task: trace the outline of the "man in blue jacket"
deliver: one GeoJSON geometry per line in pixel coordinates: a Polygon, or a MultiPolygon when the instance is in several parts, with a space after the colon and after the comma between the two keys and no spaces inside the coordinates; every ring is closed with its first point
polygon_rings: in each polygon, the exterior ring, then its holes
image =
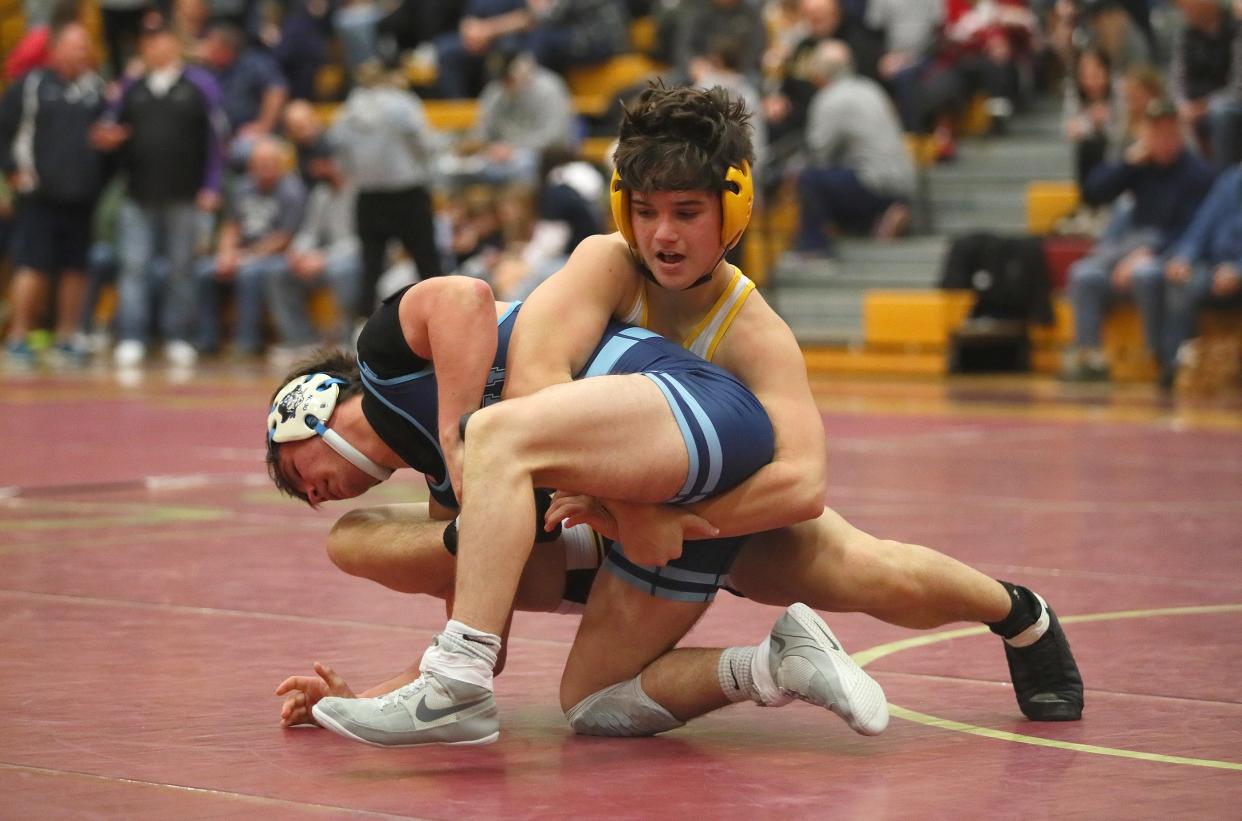
{"type": "Polygon", "coordinates": [[[1101,324],[1108,305],[1128,296],[1135,300],[1143,317],[1146,339],[1154,354],[1163,335],[1161,302],[1162,276],[1151,263],[1165,254],[1187,227],[1213,181],[1211,166],[1187,149],[1178,121],[1176,108],[1169,100],[1157,99],[1149,105],[1137,139],[1127,150],[1122,160],[1099,167],[1088,177],[1082,193],[1085,203],[1094,206],[1107,204],[1127,193],[1133,201],[1129,209],[1116,215],[1115,222],[1088,255],[1071,266],[1069,289],[1074,312],[1075,342],[1064,376],[1073,379],[1107,379],[1108,364],[1101,348],[1101,324]]]}

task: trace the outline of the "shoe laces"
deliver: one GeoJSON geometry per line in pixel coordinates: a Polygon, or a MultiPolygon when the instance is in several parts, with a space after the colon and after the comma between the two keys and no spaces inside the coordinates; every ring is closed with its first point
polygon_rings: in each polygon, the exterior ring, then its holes
{"type": "Polygon", "coordinates": [[[426,686],[426,680],[421,676],[413,681],[379,697],[379,705],[381,709],[391,707],[414,696],[426,686]]]}

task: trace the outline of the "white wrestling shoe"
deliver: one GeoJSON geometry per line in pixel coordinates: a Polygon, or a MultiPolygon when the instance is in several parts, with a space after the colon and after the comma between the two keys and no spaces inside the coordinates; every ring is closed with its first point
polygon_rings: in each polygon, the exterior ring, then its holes
{"type": "Polygon", "coordinates": [[[372,745],[387,747],[404,747],[434,744],[453,745],[481,745],[493,743],[499,737],[499,717],[493,694],[489,689],[425,671],[420,678],[389,693],[375,698],[350,698],[328,697],[316,702],[311,711],[320,725],[341,736],[372,745]]]}
{"type": "Polygon", "coordinates": [[[778,619],[769,636],[769,666],[775,683],[783,693],[834,712],[847,722],[852,729],[863,735],[878,735],[887,727],[889,719],[886,697],[880,685],[854,662],[822,619],[807,604],[795,603],[778,619]]]}

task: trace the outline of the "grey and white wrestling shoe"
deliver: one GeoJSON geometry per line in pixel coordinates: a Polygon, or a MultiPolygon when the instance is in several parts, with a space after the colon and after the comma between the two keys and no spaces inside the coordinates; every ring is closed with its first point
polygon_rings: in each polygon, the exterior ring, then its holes
{"type": "Polygon", "coordinates": [[[888,703],[880,685],[855,663],[822,619],[807,605],[795,602],[776,622],[769,636],[769,668],[775,684],[782,692],[798,699],[827,709],[837,714],[858,733],[871,736],[881,734],[889,723],[888,703]]]}
{"type": "Polygon", "coordinates": [[[440,675],[425,670],[418,679],[387,694],[373,698],[324,698],[313,706],[313,715],[320,725],[346,738],[377,746],[404,747],[434,744],[453,745],[484,745],[496,741],[499,735],[499,717],[493,693],[489,689],[440,675]]]}

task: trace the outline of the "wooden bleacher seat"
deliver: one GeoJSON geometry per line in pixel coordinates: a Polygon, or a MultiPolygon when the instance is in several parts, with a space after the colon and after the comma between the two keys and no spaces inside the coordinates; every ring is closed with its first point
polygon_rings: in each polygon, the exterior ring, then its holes
{"type": "Polygon", "coordinates": [[[913,348],[926,347],[943,350],[952,332],[966,319],[974,302],[973,291],[930,290],[869,290],[864,294],[863,305],[864,339],[867,345],[913,348]]]}
{"type": "Polygon", "coordinates": [[[644,54],[651,54],[656,42],[657,28],[655,18],[651,16],[645,16],[634,19],[630,26],[630,35],[631,47],[634,51],[644,54]]]}
{"type": "Polygon", "coordinates": [[[617,92],[659,72],[664,67],[642,54],[630,53],[617,56],[599,65],[572,69],[568,72],[567,79],[579,113],[590,116],[601,116],[608,108],[617,92]]]}
{"type": "Polygon", "coordinates": [[[1073,212],[1080,202],[1079,192],[1076,183],[1072,181],[1037,181],[1028,183],[1026,197],[1028,232],[1037,235],[1049,234],[1058,221],[1073,212]]]}
{"type": "Polygon", "coordinates": [[[580,154],[587,161],[607,168],[611,167],[611,157],[608,155],[617,139],[609,137],[589,137],[582,141],[580,154]]]}

